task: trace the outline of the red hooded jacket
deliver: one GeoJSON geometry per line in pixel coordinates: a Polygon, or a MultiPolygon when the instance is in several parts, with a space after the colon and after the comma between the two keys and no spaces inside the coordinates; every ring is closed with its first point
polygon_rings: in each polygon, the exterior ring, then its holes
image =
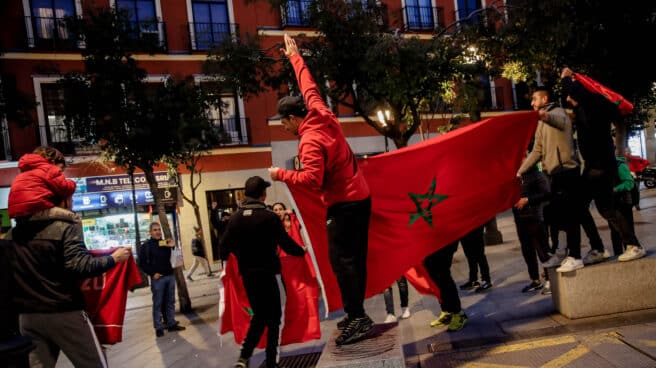
{"type": "Polygon", "coordinates": [[[18,166],[21,172],[12,183],[8,198],[8,213],[11,218],[15,218],[34,214],[40,211],[54,207],[60,201],[70,196],[74,193],[76,185],[74,181],[66,179],[61,169],[48,161],[43,157],[37,154],[28,153],[22,156],[19,161],[18,166]]]}
{"type": "Polygon", "coordinates": [[[280,169],[277,174],[277,179],[287,183],[304,185],[319,190],[322,194],[322,199],[327,206],[342,202],[350,202],[366,199],[370,194],[369,187],[345,138],[337,118],[323,101],[318,88],[311,75],[303,59],[298,53],[290,57],[300,89],[303,95],[308,113],[299,126],[299,155],[303,168],[298,171],[280,169]]]}

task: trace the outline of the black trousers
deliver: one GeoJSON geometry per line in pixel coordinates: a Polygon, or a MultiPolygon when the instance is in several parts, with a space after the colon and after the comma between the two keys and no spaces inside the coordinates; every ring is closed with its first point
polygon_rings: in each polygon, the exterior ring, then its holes
{"type": "MultiPolygon", "coordinates": [[[[401,308],[404,308],[408,306],[408,282],[405,276],[401,276],[396,282],[399,290],[401,308]]],[[[393,295],[392,285],[384,291],[384,299],[386,311],[389,314],[394,314],[393,295]]]]}
{"type": "Polygon", "coordinates": [[[440,290],[441,298],[440,304],[442,311],[452,313],[459,313],[461,310],[461,304],[456,286],[451,274],[450,268],[452,264],[453,256],[457,249],[458,243],[456,242],[446,246],[439,250],[431,254],[424,259],[424,265],[430,277],[440,290]]]}
{"type": "Polygon", "coordinates": [[[569,255],[577,259],[581,259],[581,228],[580,224],[581,220],[583,205],[583,201],[580,194],[580,178],[579,169],[575,168],[555,173],[549,176],[551,187],[551,200],[549,205],[545,209],[546,218],[549,223],[566,232],[567,246],[569,250],[569,255]]]}
{"type": "Polygon", "coordinates": [[[599,169],[585,169],[583,175],[583,181],[584,189],[582,192],[586,200],[593,199],[597,209],[601,216],[607,220],[610,228],[614,229],[619,235],[621,240],[624,245],[630,245],[641,246],[634,232],[633,228],[625,217],[616,207],[613,189],[614,176],[616,175],[614,171],[599,169]]]}
{"type": "Polygon", "coordinates": [[[484,226],[482,226],[473,230],[460,239],[468,264],[469,270],[469,281],[478,281],[478,272],[480,268],[481,279],[484,281],[491,282],[489,267],[484,250],[485,243],[484,238],[484,226]]]}
{"type": "MultiPolygon", "coordinates": [[[[623,244],[620,234],[612,227],[610,227],[611,242],[613,247],[614,255],[618,256],[622,254],[626,249],[626,244],[623,244]]],[[[633,208],[633,204],[622,203],[618,203],[617,206],[618,211],[621,213],[628,223],[631,228],[634,229],[634,220],[632,208],[633,208]]]]}
{"type": "Polygon", "coordinates": [[[242,273],[242,279],[247,296],[252,309],[253,314],[248,331],[241,350],[240,357],[246,359],[250,358],[264,331],[267,327],[266,364],[273,367],[277,360],[277,351],[279,340],[279,335],[282,312],[281,305],[280,290],[278,282],[280,275],[268,273],[242,273]]]}
{"type": "Polygon", "coordinates": [[[549,258],[549,248],[546,225],[538,219],[526,218],[521,218],[513,208],[513,213],[517,232],[521,247],[522,254],[528,269],[529,277],[533,280],[540,280],[539,274],[538,259],[542,262],[546,262],[549,258]]]}
{"type": "Polygon", "coordinates": [[[368,231],[371,212],[371,199],[367,198],[360,201],[338,203],[329,207],[327,213],[327,227],[330,262],[340,290],[344,310],[350,318],[364,317],[365,313],[363,305],[364,301],[367,274],[366,263],[368,248],[368,231]]]}

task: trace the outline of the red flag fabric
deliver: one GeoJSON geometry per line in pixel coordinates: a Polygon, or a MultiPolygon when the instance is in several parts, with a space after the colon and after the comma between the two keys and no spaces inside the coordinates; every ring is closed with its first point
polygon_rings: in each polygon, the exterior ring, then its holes
{"type": "MultiPolygon", "coordinates": [[[[286,290],[286,302],[284,308],[284,322],[281,333],[280,346],[321,338],[320,319],[318,313],[318,299],[319,289],[316,277],[308,253],[303,257],[289,256],[280,249],[280,256],[283,278],[286,290]]],[[[241,345],[246,336],[250,323],[252,312],[239,272],[236,258],[231,254],[225,265],[225,274],[221,279],[223,290],[223,312],[219,317],[221,324],[219,332],[223,334],[232,331],[236,342],[241,345]]],[[[295,216],[293,217],[290,235],[299,244],[303,244],[299,229],[294,227],[295,216]]],[[[258,348],[264,348],[266,344],[266,330],[258,344],[258,348]]]]}
{"type": "MultiPolygon", "coordinates": [[[[80,282],[80,287],[85,300],[85,309],[93,325],[98,339],[101,344],[114,344],[122,341],[122,330],[126,308],[127,292],[133,287],[143,282],[134,259],[131,255],[127,261],[118,263],[111,269],[101,275],[91,278],[85,279],[80,282]]],[[[111,249],[89,250],[93,256],[108,256],[118,248],[109,248],[111,249]]]]}
{"type": "Polygon", "coordinates": [[[618,93],[605,86],[593,79],[583,74],[578,73],[574,73],[575,79],[581,83],[585,88],[591,92],[603,95],[607,99],[618,107],[622,115],[627,115],[633,113],[633,104],[618,93]]]}
{"type": "MultiPolygon", "coordinates": [[[[412,267],[420,264],[426,256],[463,236],[474,228],[485,223],[498,213],[511,207],[519,199],[519,184],[515,176],[537,124],[538,112],[524,112],[503,115],[487,119],[408,147],[362,160],[360,166],[370,187],[372,200],[372,213],[369,231],[368,269],[366,298],[380,293],[412,267]]],[[[318,267],[317,272],[323,284],[329,312],[341,309],[342,303],[336,280],[329,262],[325,222],[326,211],[317,193],[306,187],[289,185],[301,222],[307,230],[318,267]]],[[[436,288],[427,286],[425,291],[434,295],[436,288]]],[[[409,280],[415,284],[411,274],[409,280]]]]}

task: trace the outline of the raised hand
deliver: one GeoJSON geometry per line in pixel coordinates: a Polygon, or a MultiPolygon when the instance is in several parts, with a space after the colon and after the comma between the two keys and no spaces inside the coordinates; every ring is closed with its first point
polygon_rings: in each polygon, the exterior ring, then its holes
{"type": "Polygon", "coordinates": [[[287,34],[284,35],[285,48],[281,48],[280,51],[284,53],[286,57],[290,58],[292,56],[298,53],[298,48],[293,38],[287,34]]]}

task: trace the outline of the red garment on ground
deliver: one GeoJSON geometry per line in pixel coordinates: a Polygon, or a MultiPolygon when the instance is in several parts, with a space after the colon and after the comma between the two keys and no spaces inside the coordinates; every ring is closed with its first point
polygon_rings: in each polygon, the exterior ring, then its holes
{"type": "MultiPolygon", "coordinates": [[[[415,285],[416,278],[406,272],[412,267],[421,264],[426,256],[460,238],[473,229],[487,222],[498,213],[511,207],[519,198],[519,182],[515,176],[537,124],[537,112],[523,112],[493,117],[411,146],[362,160],[360,167],[371,189],[372,213],[369,230],[366,298],[379,294],[403,274],[415,285]]],[[[305,186],[288,185],[297,206],[297,213],[308,233],[318,266],[317,272],[323,283],[329,311],[341,310],[342,302],[336,280],[329,262],[326,226],[326,208],[319,199],[317,192],[305,186]]],[[[427,286],[422,289],[435,296],[434,288],[427,286]]]]}
{"type": "Polygon", "coordinates": [[[41,156],[37,154],[28,153],[19,158],[18,167],[21,172],[12,182],[8,198],[8,213],[11,218],[31,215],[37,212],[54,207],[60,201],[69,197],[74,193],[76,185],[74,181],[65,178],[62,170],[57,166],[51,163],[41,156]]]}
{"type": "MultiPolygon", "coordinates": [[[[111,269],[102,275],[84,280],[79,284],[85,299],[85,309],[90,318],[99,341],[102,344],[114,344],[122,341],[122,330],[126,308],[127,292],[133,287],[143,282],[133,257],[131,256],[127,261],[118,263],[111,269]]],[[[111,249],[91,250],[90,252],[95,256],[105,256],[111,254],[116,248],[111,249]]]]}
{"type": "Polygon", "coordinates": [[[623,116],[633,113],[633,104],[618,93],[587,76],[579,73],[574,73],[575,79],[580,82],[583,87],[592,92],[602,95],[612,103],[617,106],[623,116]]]}
{"type": "Polygon", "coordinates": [[[369,197],[369,189],[361,171],[357,166],[356,158],[346,140],[341,127],[337,118],[323,101],[319,90],[301,56],[297,54],[290,58],[299,86],[304,98],[308,112],[299,127],[299,157],[304,168],[299,171],[280,169],[277,175],[278,180],[291,184],[300,184],[321,192],[321,199],[328,206],[341,202],[356,201],[369,197]]]}

